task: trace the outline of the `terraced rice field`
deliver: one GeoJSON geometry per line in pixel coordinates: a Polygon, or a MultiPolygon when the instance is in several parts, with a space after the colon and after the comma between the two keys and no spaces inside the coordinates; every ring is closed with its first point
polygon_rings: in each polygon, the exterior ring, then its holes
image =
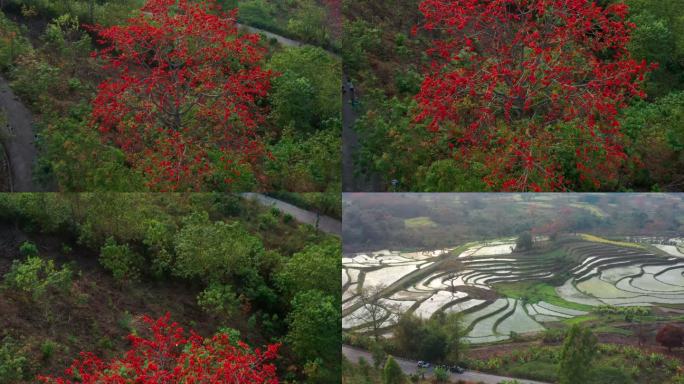
{"type": "Polygon", "coordinates": [[[563,286],[556,289],[559,296],[568,301],[584,304],[594,305],[605,304],[619,306],[650,306],[656,304],[684,304],[684,261],[664,250],[665,255],[655,254],[645,249],[619,247],[606,244],[585,244],[571,249],[581,261],[577,267],[571,270],[573,276],[563,286]]]}
{"type": "Polygon", "coordinates": [[[608,304],[619,306],[649,306],[661,304],[684,304],[684,260],[673,253],[679,248],[651,247],[640,244],[622,246],[614,242],[587,241],[586,237],[564,243],[562,252],[573,264],[561,263],[548,253],[516,253],[512,241],[501,240],[478,244],[469,244],[448,255],[449,250],[406,253],[383,251],[359,255],[343,260],[343,329],[358,332],[366,332],[369,325],[354,321],[364,308],[358,299],[361,289],[373,286],[382,286],[380,305],[385,310],[382,328],[391,337],[391,328],[402,313],[408,312],[427,319],[440,311],[462,314],[462,322],[467,332],[466,340],[471,343],[487,343],[507,340],[513,333],[525,334],[543,331],[546,323],[561,321],[585,315],[589,312],[564,307],[556,304],[566,302],[595,306],[608,304]],[[526,302],[512,298],[497,297],[492,288],[494,284],[548,280],[560,274],[568,274],[572,276],[555,290],[559,298],[555,305],[544,301],[526,302]]]}

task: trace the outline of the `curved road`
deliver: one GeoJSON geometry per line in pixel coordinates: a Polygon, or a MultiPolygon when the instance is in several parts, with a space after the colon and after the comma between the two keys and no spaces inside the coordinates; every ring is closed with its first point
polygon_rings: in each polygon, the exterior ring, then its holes
{"type": "Polygon", "coordinates": [[[37,156],[37,150],[35,146],[35,134],[33,130],[32,117],[27,108],[19,101],[10,88],[8,83],[4,78],[0,77],[0,109],[5,116],[7,125],[1,129],[6,138],[2,141],[10,163],[12,192],[28,192],[37,190],[33,182],[32,171],[35,160],[37,156]]]}
{"type": "Polygon", "coordinates": [[[242,193],[242,197],[253,199],[265,206],[275,207],[281,211],[292,215],[297,221],[315,226],[318,220],[318,229],[324,232],[341,237],[342,228],[341,221],[329,217],[324,215],[320,215],[314,212],[308,211],[291,204],[270,197],[259,193],[242,193]]]}
{"type": "MultiPolygon", "coordinates": [[[[488,384],[497,384],[505,380],[516,380],[521,384],[548,384],[542,382],[499,376],[472,371],[466,371],[465,373],[459,374],[452,373],[450,378],[455,381],[460,380],[466,380],[476,382],[480,382],[488,384]]],[[[370,363],[373,363],[372,355],[366,351],[349,346],[343,344],[342,349],[343,354],[350,362],[357,362],[360,357],[362,357],[370,363]]],[[[395,357],[395,359],[406,375],[407,374],[417,373],[417,361],[409,360],[395,357]]],[[[428,369],[427,374],[428,376],[432,374],[432,369],[428,369]]]]}
{"type": "MultiPolygon", "coordinates": [[[[258,28],[247,25],[246,24],[236,23],[238,27],[246,30],[250,33],[261,34],[265,36],[270,39],[275,39],[279,43],[284,46],[289,47],[301,47],[308,46],[317,47],[314,45],[310,44],[299,41],[285,37],[281,35],[258,28]]],[[[330,55],[340,59],[340,55],[324,48],[319,47],[330,54],[330,55]]]]}
{"type": "Polygon", "coordinates": [[[291,39],[285,37],[265,30],[247,25],[246,24],[236,23],[237,26],[246,30],[250,33],[259,34],[263,34],[268,38],[277,40],[281,45],[291,47],[295,47],[304,46],[305,44],[301,42],[291,39]]]}

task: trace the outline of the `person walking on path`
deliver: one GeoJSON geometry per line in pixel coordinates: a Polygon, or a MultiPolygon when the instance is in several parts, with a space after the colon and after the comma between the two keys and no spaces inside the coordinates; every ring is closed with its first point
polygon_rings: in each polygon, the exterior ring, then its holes
{"type": "Polygon", "coordinates": [[[355,89],[351,79],[348,79],[348,87],[350,94],[350,100],[353,107],[356,104],[355,89]]]}

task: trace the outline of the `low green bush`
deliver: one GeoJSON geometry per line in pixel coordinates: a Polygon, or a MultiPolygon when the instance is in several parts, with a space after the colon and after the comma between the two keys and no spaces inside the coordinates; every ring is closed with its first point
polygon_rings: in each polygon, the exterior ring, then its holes
{"type": "Polygon", "coordinates": [[[39,254],[37,246],[33,243],[28,241],[26,241],[21,244],[19,249],[21,254],[26,257],[37,256],[39,254]]]}
{"type": "Polygon", "coordinates": [[[433,372],[435,379],[438,383],[444,383],[448,381],[450,374],[448,370],[444,368],[440,367],[436,367],[433,372]]]}
{"type": "Polygon", "coordinates": [[[28,359],[23,354],[19,352],[19,347],[13,339],[6,337],[0,341],[0,384],[12,384],[27,378],[28,374],[28,359]]]}
{"type": "Polygon", "coordinates": [[[54,354],[55,351],[58,346],[59,345],[55,342],[51,340],[45,340],[41,345],[40,350],[41,348],[41,356],[43,360],[50,360],[54,354]]]}
{"type": "Polygon", "coordinates": [[[57,290],[62,292],[66,292],[70,289],[72,280],[72,270],[67,266],[60,268],[56,267],[53,260],[44,260],[37,256],[31,256],[24,261],[14,260],[10,270],[4,277],[5,284],[10,288],[30,293],[36,301],[41,299],[51,290],[57,290]]]}
{"type": "Polygon", "coordinates": [[[607,366],[600,366],[593,369],[590,382],[592,384],[631,384],[635,383],[634,379],[623,369],[617,367],[607,366]]]}
{"type": "Polygon", "coordinates": [[[276,226],[277,224],[277,220],[272,214],[268,213],[263,213],[259,215],[259,228],[262,230],[267,230],[276,226]]]}
{"type": "Polygon", "coordinates": [[[565,329],[559,328],[547,328],[543,333],[542,339],[544,343],[558,343],[564,340],[566,333],[565,329]]]}
{"type": "Polygon", "coordinates": [[[529,379],[550,382],[556,382],[558,377],[557,372],[558,366],[555,364],[539,361],[531,361],[511,368],[509,372],[513,376],[528,378],[529,379]]]}

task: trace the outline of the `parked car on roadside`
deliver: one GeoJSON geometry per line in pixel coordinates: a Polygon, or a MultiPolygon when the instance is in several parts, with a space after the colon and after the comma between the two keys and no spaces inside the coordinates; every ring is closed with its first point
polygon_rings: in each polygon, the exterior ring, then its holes
{"type": "Polygon", "coordinates": [[[461,374],[465,372],[465,369],[459,366],[455,365],[450,367],[449,366],[449,371],[453,373],[461,374]]]}

